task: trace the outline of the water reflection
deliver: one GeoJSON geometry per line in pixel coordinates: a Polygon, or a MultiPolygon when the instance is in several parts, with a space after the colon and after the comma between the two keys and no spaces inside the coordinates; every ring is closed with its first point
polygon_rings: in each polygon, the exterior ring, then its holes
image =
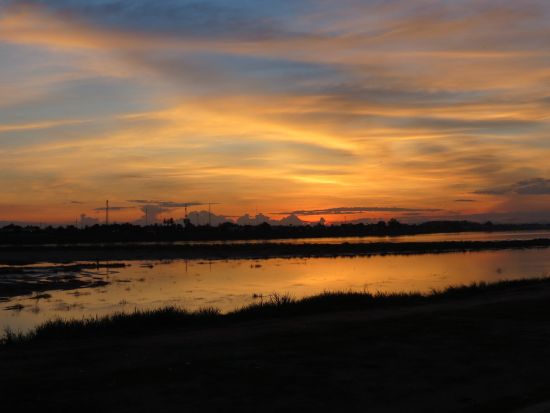
{"type": "Polygon", "coordinates": [[[104,281],[108,283],[93,287],[45,291],[32,295],[16,296],[0,304],[0,327],[8,326],[24,330],[48,319],[102,315],[120,311],[131,311],[137,308],[154,308],[167,305],[177,305],[191,309],[212,306],[228,311],[250,303],[259,298],[274,292],[285,293],[300,297],[319,293],[326,290],[359,290],[395,292],[400,291],[422,291],[465,283],[550,275],[550,249],[530,249],[437,254],[326,258],[211,261],[197,260],[130,261],[116,266],[116,270],[108,266],[98,266],[94,269],[85,265],[77,277],[104,281]]]}

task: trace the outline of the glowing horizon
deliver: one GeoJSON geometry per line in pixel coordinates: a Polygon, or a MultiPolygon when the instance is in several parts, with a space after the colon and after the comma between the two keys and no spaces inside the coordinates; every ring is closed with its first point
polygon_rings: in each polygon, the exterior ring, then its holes
{"type": "Polygon", "coordinates": [[[298,212],[303,220],[342,220],[340,208],[357,209],[350,218],[390,219],[461,218],[550,222],[550,4],[543,0],[512,2],[499,0],[415,1],[344,0],[337,2],[314,1],[180,0],[127,2],[120,0],[0,0],[0,221],[42,222],[47,223],[72,222],[82,214],[101,219],[100,209],[107,198],[115,208],[112,219],[121,222],[143,219],[143,200],[159,207],[158,216],[183,217],[180,204],[193,202],[201,204],[215,203],[214,213],[229,216],[298,212]]]}

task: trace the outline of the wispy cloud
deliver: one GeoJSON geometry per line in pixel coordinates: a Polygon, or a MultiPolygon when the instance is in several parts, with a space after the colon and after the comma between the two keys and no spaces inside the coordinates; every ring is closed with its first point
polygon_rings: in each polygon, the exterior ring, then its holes
{"type": "MultiPolygon", "coordinates": [[[[166,208],[175,208],[190,207],[195,206],[208,205],[208,203],[199,202],[197,201],[185,202],[167,201],[145,200],[136,200],[127,200],[131,203],[151,205],[155,205],[166,208]]],[[[212,202],[211,205],[215,205],[212,202]]]]}
{"type": "Polygon", "coordinates": [[[51,121],[37,122],[18,124],[8,124],[0,125],[0,133],[8,132],[21,131],[27,131],[45,129],[53,128],[61,126],[82,124],[87,122],[83,120],[57,120],[55,121],[51,121]]]}
{"type": "Polygon", "coordinates": [[[533,179],[523,180],[510,185],[499,186],[491,188],[486,188],[475,191],[476,194],[495,195],[505,195],[509,194],[526,195],[550,195],[550,179],[540,178],[531,178],[533,179]]]}
{"type": "Polygon", "coordinates": [[[391,207],[337,207],[333,208],[310,210],[300,210],[281,212],[274,212],[271,214],[282,215],[288,215],[292,214],[297,215],[344,215],[359,214],[371,212],[396,212],[401,213],[432,212],[437,212],[442,211],[441,209],[425,208],[413,208],[391,207]]]}
{"type": "MultiPolygon", "coordinates": [[[[125,211],[134,209],[134,207],[113,206],[109,206],[109,211],[125,211]]],[[[107,209],[106,205],[105,207],[98,207],[93,209],[93,211],[106,211],[107,209]]]]}

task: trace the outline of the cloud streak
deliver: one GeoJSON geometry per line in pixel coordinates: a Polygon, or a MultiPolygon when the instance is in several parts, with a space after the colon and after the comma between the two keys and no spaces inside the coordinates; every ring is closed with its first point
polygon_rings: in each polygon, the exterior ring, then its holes
{"type": "MultiPolygon", "coordinates": [[[[112,206],[109,206],[108,210],[111,211],[125,211],[134,209],[134,207],[113,206],[112,206]]],[[[105,211],[108,209],[105,207],[97,207],[99,208],[94,208],[93,211],[105,211]]]]}
{"type": "Polygon", "coordinates": [[[501,186],[493,188],[487,188],[475,191],[476,194],[491,195],[505,195],[509,194],[526,195],[550,195],[550,179],[540,178],[531,179],[520,181],[510,185],[501,186]]]}
{"type": "MultiPolygon", "coordinates": [[[[128,200],[127,202],[139,204],[154,205],[165,208],[175,208],[190,207],[197,206],[208,205],[208,203],[204,203],[196,201],[188,202],[163,201],[145,200],[141,200],[128,200]]],[[[212,205],[215,203],[209,203],[212,205]]]]}
{"type": "Polygon", "coordinates": [[[395,212],[399,213],[436,212],[442,211],[441,209],[427,208],[413,208],[391,207],[337,207],[333,208],[310,210],[297,210],[288,212],[273,212],[273,214],[280,215],[291,215],[291,214],[304,216],[311,215],[317,216],[318,215],[341,215],[360,214],[372,212],[395,212]]]}

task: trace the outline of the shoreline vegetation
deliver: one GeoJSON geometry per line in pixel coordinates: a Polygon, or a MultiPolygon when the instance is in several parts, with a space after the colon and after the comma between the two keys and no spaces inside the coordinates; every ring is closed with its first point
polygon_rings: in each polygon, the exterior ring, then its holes
{"type": "Polygon", "coordinates": [[[194,241],[276,240],[310,238],[393,236],[471,232],[486,232],[550,230],[550,223],[505,224],[488,222],[482,223],[466,221],[432,221],[416,224],[402,223],[395,219],[373,223],[348,223],[333,225],[310,224],[306,225],[271,225],[267,223],[256,225],[239,225],[232,223],[224,223],[218,226],[202,225],[193,225],[188,219],[180,222],[170,219],[161,224],[143,226],[126,223],[122,224],[98,225],[80,227],[73,225],[53,227],[8,225],[0,227],[0,245],[14,245],[75,244],[117,242],[124,243],[194,241]]]}
{"type": "Polygon", "coordinates": [[[64,246],[46,245],[20,246],[0,246],[0,264],[9,265],[21,265],[41,262],[64,263],[79,261],[110,261],[152,259],[208,259],[212,260],[235,259],[254,259],[312,257],[346,257],[393,254],[418,254],[479,251],[509,249],[546,248],[550,247],[550,238],[525,240],[475,241],[400,242],[375,242],[328,244],[253,243],[231,244],[185,245],[171,244],[133,244],[68,245],[64,246]]]}
{"type": "Polygon", "coordinates": [[[334,313],[363,311],[409,307],[415,308],[459,300],[471,300],[486,297],[496,293],[516,293],[522,290],[532,290],[536,288],[550,288],[550,276],[535,278],[499,281],[494,283],[478,282],[467,285],[450,286],[441,290],[433,290],[429,293],[411,292],[398,293],[339,291],[333,292],[327,291],[320,294],[297,299],[287,294],[272,294],[260,297],[260,301],[227,313],[223,313],[215,307],[207,307],[194,311],[189,311],[183,308],[171,306],[150,310],[135,310],[131,312],[121,312],[102,317],[91,317],[80,319],[56,319],[45,322],[27,333],[15,332],[6,328],[0,344],[6,346],[38,342],[42,340],[55,339],[68,340],[82,338],[115,337],[146,334],[177,328],[196,328],[229,325],[233,323],[334,313]]]}
{"type": "Polygon", "coordinates": [[[354,411],[398,412],[410,410],[432,412],[512,412],[547,401],[550,382],[546,360],[550,359],[550,278],[540,278],[453,287],[430,294],[382,294],[334,292],[297,300],[275,295],[259,303],[225,315],[211,308],[192,313],[173,308],[78,321],[51,321],[26,334],[8,333],[0,347],[0,404],[7,409],[25,411],[38,405],[48,411],[102,411],[139,412],[155,411],[160,405],[163,411],[257,411],[260,405],[263,411],[354,411]]]}

